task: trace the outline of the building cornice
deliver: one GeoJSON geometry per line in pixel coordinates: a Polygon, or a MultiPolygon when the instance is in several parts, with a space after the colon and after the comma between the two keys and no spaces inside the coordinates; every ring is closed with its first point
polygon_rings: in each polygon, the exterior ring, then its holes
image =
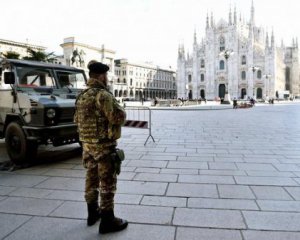
{"type": "Polygon", "coordinates": [[[74,45],[78,46],[101,52],[102,51],[107,52],[113,54],[114,54],[117,52],[109,49],[96,47],[90,45],[77,42],[73,41],[68,41],[70,42],[66,42],[59,45],[63,48],[64,46],[71,45],[76,46],[74,45]]]}
{"type": "Polygon", "coordinates": [[[15,46],[28,48],[32,48],[40,50],[46,50],[46,47],[40,45],[36,45],[27,43],[18,42],[9,40],[1,39],[0,40],[0,44],[4,44],[11,45],[15,46]]]}

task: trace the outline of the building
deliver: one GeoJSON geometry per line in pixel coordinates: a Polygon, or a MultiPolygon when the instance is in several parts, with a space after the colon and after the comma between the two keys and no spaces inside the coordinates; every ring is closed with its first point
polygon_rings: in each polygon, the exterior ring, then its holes
{"type": "Polygon", "coordinates": [[[76,42],[74,37],[68,37],[70,38],[65,38],[63,44],[59,45],[63,48],[63,53],[64,65],[71,66],[83,69],[88,73],[88,64],[92,61],[99,61],[106,64],[110,67],[108,74],[109,83],[111,88],[115,78],[114,71],[114,67],[115,51],[105,48],[103,44],[101,47],[90,46],[82,43],[76,42]]]}
{"type": "MultiPolygon", "coordinates": [[[[169,98],[176,98],[176,84],[175,71],[170,68],[165,69],[157,66],[151,63],[136,63],[130,62],[126,59],[121,59],[115,60],[115,51],[105,48],[104,45],[97,47],[75,41],[74,37],[64,38],[64,42],[60,45],[63,50],[63,55],[57,56],[55,63],[71,66],[85,70],[88,77],[88,64],[92,61],[99,61],[108,65],[110,69],[108,73],[109,87],[116,97],[125,98],[133,98],[138,100],[145,99],[154,99],[155,97],[164,99],[169,98]]],[[[0,53],[15,52],[20,54],[20,59],[28,55],[27,49],[30,48],[37,51],[45,51],[46,47],[26,43],[22,43],[0,39],[0,53]]]]}
{"type": "Polygon", "coordinates": [[[116,77],[113,86],[113,92],[116,97],[129,98],[140,100],[143,99],[151,99],[158,98],[165,99],[176,98],[176,84],[175,71],[170,68],[168,69],[161,68],[153,64],[149,63],[137,63],[131,62],[126,59],[116,59],[115,62],[115,75],[116,77]]]}
{"type": "Polygon", "coordinates": [[[233,12],[230,8],[227,21],[222,19],[216,24],[212,13],[211,17],[207,16],[205,36],[199,44],[195,31],[194,36],[193,50],[191,54],[185,52],[184,46],[181,44],[178,49],[177,74],[178,97],[183,98],[199,98],[214,99],[217,97],[224,98],[226,93],[229,93],[232,98],[241,98],[254,97],[258,99],[263,98],[274,98],[281,92],[288,90],[295,96],[300,96],[299,65],[299,61],[298,40],[293,40],[292,46],[287,47],[282,43],[280,47],[276,44],[274,32],[270,34],[263,28],[256,25],[255,20],[255,9],[252,1],[251,14],[251,18],[247,23],[241,16],[237,16],[236,7],[233,12]]]}
{"type": "Polygon", "coordinates": [[[14,52],[20,54],[20,58],[22,58],[28,56],[28,52],[27,49],[30,48],[36,51],[45,51],[46,49],[46,47],[38,45],[27,43],[19,42],[8,40],[0,39],[0,51],[1,55],[10,52],[14,52]]]}

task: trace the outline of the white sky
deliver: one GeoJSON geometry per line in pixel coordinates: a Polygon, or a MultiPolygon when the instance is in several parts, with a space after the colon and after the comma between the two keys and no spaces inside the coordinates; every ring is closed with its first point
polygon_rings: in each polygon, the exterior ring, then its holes
{"type": "MultiPolygon", "coordinates": [[[[20,0],[8,1],[0,0],[2,8],[1,17],[0,38],[18,41],[26,41],[38,43],[48,47],[47,51],[54,51],[58,54],[62,54],[62,50],[59,44],[63,43],[63,38],[73,36],[80,42],[100,47],[102,43],[111,49],[116,50],[118,58],[125,57],[133,61],[151,61],[159,65],[176,67],[178,43],[183,40],[187,49],[192,49],[193,34],[195,26],[199,37],[204,37],[207,11],[213,11],[216,22],[221,18],[228,19],[229,6],[236,4],[238,10],[248,21],[250,14],[251,0],[238,0],[234,1],[226,0],[42,0],[20,0]]],[[[286,44],[290,44],[293,37],[300,36],[300,0],[272,0],[255,0],[256,24],[268,27],[269,31],[274,27],[275,36],[278,45],[284,38],[286,44]]]]}

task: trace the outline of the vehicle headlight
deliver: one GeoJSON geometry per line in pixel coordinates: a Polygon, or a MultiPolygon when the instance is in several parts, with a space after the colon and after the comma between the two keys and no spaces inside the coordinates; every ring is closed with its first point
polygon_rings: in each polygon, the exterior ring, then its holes
{"type": "Polygon", "coordinates": [[[48,109],[46,113],[47,118],[51,119],[55,118],[56,114],[56,113],[55,109],[48,109]]]}

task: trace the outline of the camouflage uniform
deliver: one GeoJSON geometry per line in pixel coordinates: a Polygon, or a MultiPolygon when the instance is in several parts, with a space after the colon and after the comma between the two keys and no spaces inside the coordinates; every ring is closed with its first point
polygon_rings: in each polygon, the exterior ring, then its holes
{"type": "Polygon", "coordinates": [[[88,82],[88,88],[81,93],[78,98],[76,104],[75,122],[77,123],[80,140],[83,144],[83,165],[87,170],[86,174],[85,193],[85,199],[88,204],[92,204],[98,202],[99,188],[100,186],[101,210],[113,210],[114,204],[114,197],[116,190],[117,178],[113,160],[111,154],[114,150],[117,144],[116,140],[121,137],[121,127],[125,120],[126,114],[123,108],[119,105],[114,97],[101,82],[91,78],[88,82]]]}

